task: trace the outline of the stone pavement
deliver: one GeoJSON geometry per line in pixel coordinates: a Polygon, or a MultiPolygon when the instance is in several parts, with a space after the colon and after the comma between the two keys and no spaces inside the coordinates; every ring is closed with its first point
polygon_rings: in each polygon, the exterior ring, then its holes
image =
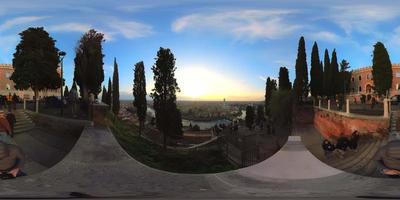
{"type": "MultiPolygon", "coordinates": [[[[11,180],[0,180],[0,198],[75,198],[79,197],[92,198],[100,198],[171,199],[262,199],[266,198],[293,199],[303,198],[354,199],[361,196],[368,197],[400,197],[399,185],[400,179],[393,179],[371,178],[343,172],[332,168],[320,162],[308,152],[300,142],[299,137],[293,137],[282,150],[272,157],[274,161],[266,160],[259,164],[238,170],[223,173],[198,175],[190,174],[178,174],[157,170],[144,165],[130,157],[120,146],[109,129],[86,126],[77,142],[69,153],[59,162],[45,170],[36,174],[11,180]]],[[[39,137],[43,139],[51,136],[43,134],[39,137]]]]}

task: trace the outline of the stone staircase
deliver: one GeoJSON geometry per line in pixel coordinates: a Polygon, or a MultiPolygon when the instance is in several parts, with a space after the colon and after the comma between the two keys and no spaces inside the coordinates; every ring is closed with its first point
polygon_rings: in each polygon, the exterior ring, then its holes
{"type": "Polygon", "coordinates": [[[332,154],[329,158],[324,155],[321,145],[323,139],[320,135],[315,129],[311,129],[304,133],[303,141],[308,140],[305,144],[308,150],[314,155],[322,161],[328,165],[346,172],[352,173],[365,176],[380,177],[384,177],[376,170],[377,166],[375,161],[373,158],[381,146],[385,145],[388,141],[388,137],[381,139],[376,137],[368,136],[361,136],[359,142],[357,151],[347,150],[343,158],[332,154]]]}
{"type": "Polygon", "coordinates": [[[14,134],[18,134],[26,132],[32,130],[35,126],[28,114],[22,110],[17,110],[14,112],[16,119],[16,123],[14,126],[14,134]]]}
{"type": "Polygon", "coordinates": [[[398,120],[399,122],[399,117],[400,111],[396,110],[392,110],[390,116],[390,128],[389,137],[389,141],[396,140],[400,140],[400,131],[397,126],[398,120]]]}

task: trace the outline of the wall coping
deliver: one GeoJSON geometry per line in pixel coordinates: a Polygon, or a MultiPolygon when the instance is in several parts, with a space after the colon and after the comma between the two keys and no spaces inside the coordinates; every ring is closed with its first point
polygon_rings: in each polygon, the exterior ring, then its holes
{"type": "Polygon", "coordinates": [[[314,106],[314,109],[317,109],[328,112],[343,116],[351,118],[363,119],[376,120],[389,120],[389,117],[379,116],[375,116],[365,115],[350,113],[343,112],[331,110],[329,110],[325,108],[319,108],[318,106],[314,106]]]}

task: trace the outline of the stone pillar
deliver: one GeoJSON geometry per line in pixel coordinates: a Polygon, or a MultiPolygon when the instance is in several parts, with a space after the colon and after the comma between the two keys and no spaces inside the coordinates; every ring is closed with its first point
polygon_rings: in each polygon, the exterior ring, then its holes
{"type": "Polygon", "coordinates": [[[108,110],[109,112],[109,107],[107,104],[101,103],[93,103],[91,104],[90,105],[90,110],[89,117],[90,115],[90,120],[93,121],[94,126],[106,126],[106,117],[108,110]]]}
{"type": "Polygon", "coordinates": [[[383,104],[384,102],[384,117],[389,117],[389,105],[388,104],[389,102],[387,98],[385,98],[383,104]]]}
{"type": "Polygon", "coordinates": [[[23,104],[23,109],[26,110],[26,99],[24,97],[23,104]]]}
{"type": "Polygon", "coordinates": [[[330,99],[328,99],[328,104],[327,107],[329,111],[330,109],[330,99]]]}
{"type": "Polygon", "coordinates": [[[350,103],[349,99],[346,99],[346,113],[349,114],[350,112],[350,103]]]}
{"type": "Polygon", "coordinates": [[[318,107],[321,108],[321,100],[319,98],[319,103],[318,107]]]}

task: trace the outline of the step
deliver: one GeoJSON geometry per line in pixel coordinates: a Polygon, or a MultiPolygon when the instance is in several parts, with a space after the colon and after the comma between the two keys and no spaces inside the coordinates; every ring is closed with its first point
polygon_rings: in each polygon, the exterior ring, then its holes
{"type": "Polygon", "coordinates": [[[370,161],[374,159],[373,158],[375,155],[378,150],[379,152],[379,149],[383,141],[382,139],[379,145],[376,145],[376,148],[371,150],[367,155],[360,160],[361,161],[348,168],[343,169],[350,172],[354,172],[367,166],[370,161]]]}
{"type": "Polygon", "coordinates": [[[333,158],[328,160],[327,164],[334,167],[335,166],[340,165],[344,163],[350,162],[357,154],[361,154],[361,152],[365,151],[368,147],[369,149],[370,142],[371,144],[370,140],[364,140],[364,141],[360,143],[358,147],[358,151],[357,153],[353,152],[348,152],[345,156],[344,158],[334,157],[333,158]]]}
{"type": "Polygon", "coordinates": [[[336,162],[331,164],[331,166],[341,169],[343,166],[349,163],[351,163],[356,159],[364,154],[364,152],[368,152],[373,146],[375,142],[370,140],[366,142],[362,148],[359,148],[358,152],[346,152],[345,158],[343,159],[338,158],[339,161],[336,162]],[[353,154],[348,154],[351,153],[353,154]]]}
{"type": "Polygon", "coordinates": [[[369,158],[370,157],[372,157],[380,146],[380,141],[376,141],[378,142],[373,143],[369,148],[357,157],[352,160],[352,161],[339,166],[337,167],[340,169],[342,169],[346,171],[351,170],[351,169],[355,171],[357,169],[364,166],[362,161],[369,158]],[[361,163],[361,164],[358,163],[362,162],[361,163]]]}
{"type": "Polygon", "coordinates": [[[329,159],[327,163],[331,166],[333,167],[338,166],[351,161],[358,154],[362,154],[360,153],[364,151],[369,147],[371,143],[371,139],[365,139],[361,142],[360,142],[357,153],[355,153],[349,152],[353,155],[347,154],[344,158],[332,157],[336,159],[329,159]]]}
{"type": "Polygon", "coordinates": [[[20,135],[15,135],[14,139],[20,148],[22,148],[23,152],[28,156],[34,161],[46,167],[50,167],[57,163],[59,161],[65,156],[67,152],[59,150],[59,149],[52,147],[39,141],[30,135],[28,134],[18,134],[20,135]]]}

